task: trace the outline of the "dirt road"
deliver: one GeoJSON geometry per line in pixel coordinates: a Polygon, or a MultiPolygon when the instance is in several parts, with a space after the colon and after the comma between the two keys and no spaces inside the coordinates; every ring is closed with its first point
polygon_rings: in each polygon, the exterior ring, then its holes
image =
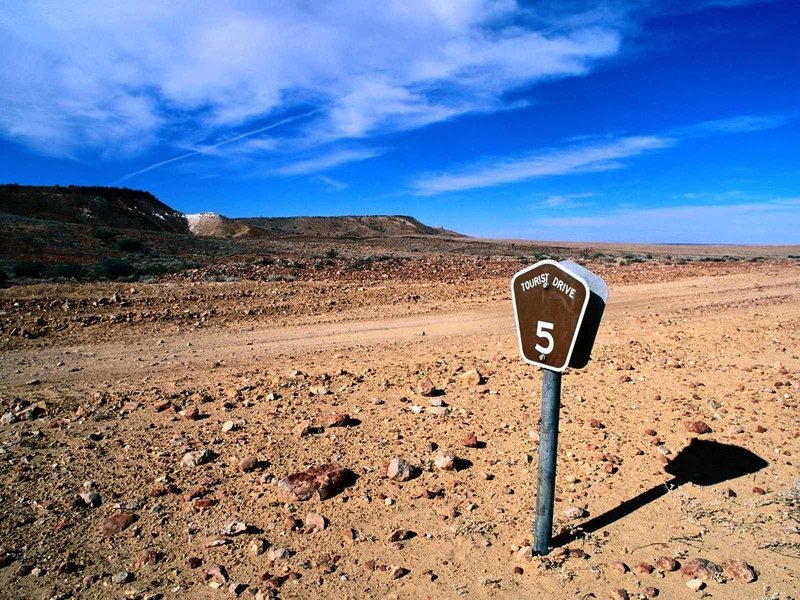
{"type": "Polygon", "coordinates": [[[301,317],[288,328],[257,318],[220,327],[165,327],[159,332],[116,323],[112,334],[86,327],[79,338],[36,340],[4,353],[0,369],[3,421],[0,425],[0,543],[9,565],[0,569],[0,597],[59,597],[224,598],[232,593],[293,598],[601,598],[650,597],[793,598],[800,573],[800,462],[800,269],[765,265],[718,276],[614,287],[591,365],[565,375],[558,464],[556,531],[566,535],[582,526],[567,544],[547,558],[529,558],[535,486],[539,374],[519,360],[505,281],[490,281],[464,310],[457,299],[416,303],[404,317],[368,304],[301,317]],[[332,462],[352,471],[352,484],[326,500],[285,499],[276,483],[291,473],[332,462]],[[419,469],[409,482],[386,479],[386,465],[399,456],[419,469]],[[755,569],[756,581],[743,584],[725,563],[739,557],[755,569]],[[105,520],[125,512],[136,519],[119,532],[103,533],[105,520]],[[690,574],[671,572],[668,557],[703,580],[704,593],[689,590],[690,574]],[[456,471],[437,468],[435,460],[448,449],[460,459],[456,471]],[[193,466],[187,452],[212,451],[210,462],[193,466]],[[418,384],[428,377],[441,395],[421,396],[418,384]],[[234,520],[248,526],[243,534],[219,533],[234,520]],[[97,491],[100,506],[87,506],[78,494],[97,491]],[[692,563],[698,557],[720,566],[719,574],[692,563]],[[665,491],[676,467],[681,471],[678,483],[665,491]],[[349,415],[341,427],[330,414],[349,415]],[[605,517],[601,527],[589,527],[595,517],[605,517]],[[479,444],[463,444],[473,431],[479,444]]]}

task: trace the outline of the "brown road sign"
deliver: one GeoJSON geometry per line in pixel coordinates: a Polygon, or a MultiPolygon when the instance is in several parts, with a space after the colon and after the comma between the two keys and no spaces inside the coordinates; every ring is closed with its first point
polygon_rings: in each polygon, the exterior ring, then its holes
{"type": "Polygon", "coordinates": [[[519,272],[512,277],[511,287],[521,354],[526,362],[554,371],[562,372],[569,364],[590,296],[589,288],[585,280],[553,260],[543,260],[519,272]]]}

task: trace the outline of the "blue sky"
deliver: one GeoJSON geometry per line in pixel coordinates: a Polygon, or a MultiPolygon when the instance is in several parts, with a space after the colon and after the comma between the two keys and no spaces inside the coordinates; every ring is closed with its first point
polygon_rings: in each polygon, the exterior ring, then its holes
{"type": "Polygon", "coordinates": [[[549,240],[720,243],[800,243],[800,3],[724,0],[589,2],[487,0],[352,2],[48,2],[0,2],[0,181],[33,184],[121,185],[149,191],[184,212],[216,211],[229,216],[411,214],[425,222],[479,236],[549,240]]]}

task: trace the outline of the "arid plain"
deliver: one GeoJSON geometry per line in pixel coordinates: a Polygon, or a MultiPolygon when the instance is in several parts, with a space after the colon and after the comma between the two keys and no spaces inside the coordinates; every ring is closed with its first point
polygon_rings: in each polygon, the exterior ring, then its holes
{"type": "Polygon", "coordinates": [[[588,368],[564,375],[556,495],[556,549],[547,557],[531,557],[541,374],[518,356],[508,284],[523,260],[436,253],[350,272],[331,259],[311,277],[210,282],[201,272],[163,277],[159,282],[19,285],[0,290],[0,413],[0,598],[222,598],[226,597],[339,598],[796,598],[800,568],[800,268],[794,260],[770,257],[768,249],[739,249],[744,260],[673,260],[682,250],[641,247],[655,254],[642,261],[577,259],[605,278],[612,294],[588,368]],[[335,466],[300,489],[287,476],[326,465],[335,466]]]}

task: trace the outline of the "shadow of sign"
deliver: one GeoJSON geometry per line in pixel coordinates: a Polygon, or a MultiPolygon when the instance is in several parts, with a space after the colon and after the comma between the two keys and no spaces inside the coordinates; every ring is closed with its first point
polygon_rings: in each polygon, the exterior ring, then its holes
{"type": "Polygon", "coordinates": [[[689,445],[683,450],[666,466],[665,470],[673,479],[643,492],[637,496],[571,530],[562,532],[552,540],[552,546],[556,547],[570,543],[585,534],[595,532],[629,515],[651,502],[667,494],[670,489],[690,482],[702,486],[714,485],[759,471],[768,465],[767,461],[747,450],[738,446],[694,438],[689,445]]]}

